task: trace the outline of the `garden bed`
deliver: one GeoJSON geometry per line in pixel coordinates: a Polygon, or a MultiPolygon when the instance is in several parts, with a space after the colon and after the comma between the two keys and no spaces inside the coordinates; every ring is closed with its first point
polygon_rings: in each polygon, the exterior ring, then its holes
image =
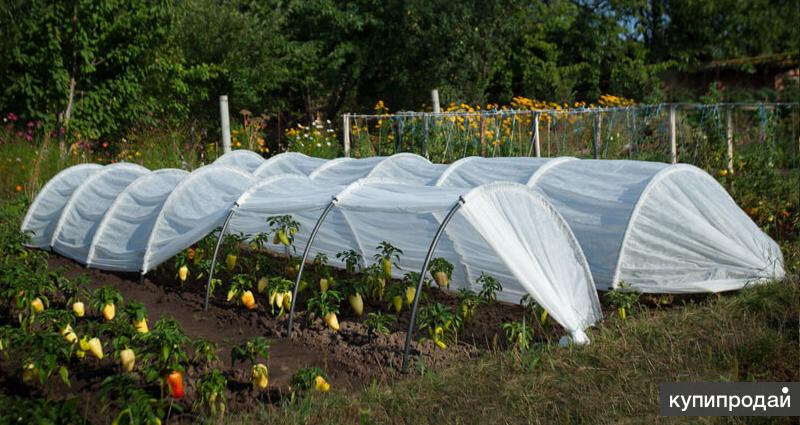
{"type": "MultiPolygon", "coordinates": [[[[277,403],[292,396],[291,378],[299,368],[318,367],[326,371],[332,387],[340,391],[359,391],[375,382],[386,383],[419,373],[420,369],[433,370],[447,367],[489,351],[504,349],[508,345],[500,323],[519,320],[527,313],[523,307],[500,302],[487,303],[479,307],[476,318],[463,326],[456,341],[449,341],[446,349],[439,349],[419,330],[413,343],[409,375],[399,373],[410,312],[406,307],[389,326],[389,334],[376,334],[362,322],[369,312],[389,309],[386,305],[365,301],[365,316],[357,317],[344,307],[340,315],[340,328],[337,333],[327,328],[320,318],[305,309],[306,293],[299,297],[293,338],[286,337],[286,314],[277,317],[270,312],[265,297],[257,294],[257,307],[248,311],[236,300],[226,301],[224,291],[217,288],[207,311],[203,310],[205,285],[200,279],[180,285],[167,268],[159,269],[140,282],[138,275],[113,273],[88,268],[57,255],[51,255],[48,260],[49,268],[71,279],[87,277],[86,288],[91,291],[107,286],[118,289],[126,302],[137,301],[145,305],[149,322],[154,323],[166,316],[176,319],[184,333],[193,341],[201,337],[219,346],[219,360],[214,366],[227,377],[227,411],[249,411],[258,403],[277,403]],[[231,365],[231,348],[256,336],[268,337],[269,343],[269,386],[266,391],[254,389],[248,364],[231,365]]],[[[121,406],[106,407],[97,396],[103,380],[118,373],[118,362],[109,356],[102,360],[84,361],[69,365],[71,386],[67,386],[56,376],[50,376],[47,385],[37,386],[23,384],[19,375],[7,367],[0,368],[0,387],[5,395],[42,398],[59,401],[77,397],[82,415],[93,422],[101,423],[114,416],[121,406]]],[[[195,400],[194,378],[202,373],[195,363],[189,362],[184,375],[186,394],[182,404],[189,407],[195,400]]],[[[434,288],[426,288],[425,303],[438,302],[455,310],[459,306],[455,295],[434,288]]],[[[556,338],[563,332],[556,325],[544,326],[534,323],[534,333],[539,341],[556,338]]],[[[190,422],[196,417],[191,414],[173,411],[170,416],[190,422]]],[[[102,321],[98,313],[87,311],[87,315],[102,321]]],[[[158,395],[158,386],[147,390],[158,395]]]]}

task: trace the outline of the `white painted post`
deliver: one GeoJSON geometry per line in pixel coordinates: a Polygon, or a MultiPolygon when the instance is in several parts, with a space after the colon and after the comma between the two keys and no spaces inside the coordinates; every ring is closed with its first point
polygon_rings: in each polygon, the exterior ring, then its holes
{"type": "Polygon", "coordinates": [[[733,173],[733,127],[732,106],[726,109],[726,131],[727,153],[727,169],[728,173],[733,173]]]}
{"type": "Polygon", "coordinates": [[[677,155],[676,132],[676,106],[671,104],[669,111],[669,118],[670,124],[669,131],[669,135],[671,154],[671,163],[676,165],[677,161],[677,155]]]}
{"type": "Polygon", "coordinates": [[[343,123],[344,129],[343,127],[344,151],[344,157],[350,157],[350,152],[351,148],[350,143],[350,114],[343,114],[343,123]]]}
{"type": "Polygon", "coordinates": [[[433,112],[436,113],[440,113],[440,104],[438,90],[434,88],[431,92],[432,102],[433,112]]]}
{"type": "Polygon", "coordinates": [[[231,150],[230,121],[228,99],[227,95],[221,95],[219,99],[220,105],[221,126],[221,130],[223,153],[229,153],[231,150]]]}
{"type": "Polygon", "coordinates": [[[540,115],[538,112],[534,114],[534,149],[535,157],[541,157],[540,134],[539,125],[540,115]]]}

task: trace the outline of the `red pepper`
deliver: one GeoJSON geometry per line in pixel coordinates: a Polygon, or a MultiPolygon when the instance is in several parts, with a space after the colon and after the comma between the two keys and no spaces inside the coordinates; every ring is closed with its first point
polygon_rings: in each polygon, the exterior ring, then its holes
{"type": "Polygon", "coordinates": [[[177,399],[181,399],[184,395],[182,373],[178,371],[174,371],[167,376],[167,382],[169,386],[171,396],[177,399]]]}

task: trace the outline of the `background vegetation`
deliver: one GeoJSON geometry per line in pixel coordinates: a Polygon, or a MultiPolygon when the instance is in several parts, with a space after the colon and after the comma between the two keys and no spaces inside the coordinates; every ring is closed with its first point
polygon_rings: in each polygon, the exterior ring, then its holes
{"type": "MultiPolygon", "coordinates": [[[[591,0],[513,1],[237,0],[229,1],[207,0],[3,0],[0,12],[0,112],[16,114],[23,121],[36,121],[50,130],[64,128],[68,135],[79,139],[114,141],[132,131],[156,127],[181,128],[186,139],[218,138],[212,130],[218,114],[217,95],[229,94],[234,112],[244,109],[269,117],[274,136],[281,137],[287,121],[310,121],[319,115],[332,119],[342,112],[369,111],[380,98],[397,110],[426,108],[430,89],[439,87],[443,103],[509,104],[515,95],[555,102],[595,101],[606,92],[645,102],[693,98],[699,93],[664,86],[664,75],[688,75],[713,62],[744,58],[780,58],[797,63],[799,4],[794,1],[744,0],[591,0]]],[[[775,92],[726,93],[727,98],[775,98],[775,92]]],[[[756,62],[746,59],[736,63],[737,71],[756,74],[756,62]]]]}

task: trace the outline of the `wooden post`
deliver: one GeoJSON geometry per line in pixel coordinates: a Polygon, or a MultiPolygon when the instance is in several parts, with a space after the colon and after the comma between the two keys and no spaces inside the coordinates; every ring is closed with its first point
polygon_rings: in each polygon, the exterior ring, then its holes
{"type": "Polygon", "coordinates": [[[423,156],[430,160],[428,148],[429,136],[429,115],[426,113],[422,115],[423,123],[424,140],[423,141],[423,156]]]}
{"type": "MultiPolygon", "coordinates": [[[[481,156],[486,156],[485,139],[485,132],[486,122],[484,116],[484,112],[481,112],[479,119],[480,138],[481,156]]],[[[466,126],[468,127],[469,125],[467,122],[466,126]]]]}
{"type": "Polygon", "coordinates": [[[726,109],[726,129],[727,157],[727,169],[728,173],[733,173],[733,122],[732,111],[733,107],[731,106],[726,109]]]}
{"type": "Polygon", "coordinates": [[[671,104],[669,111],[669,137],[670,145],[671,163],[676,165],[677,161],[677,155],[676,132],[676,106],[671,104]]]}
{"type": "Polygon", "coordinates": [[[222,140],[223,154],[231,152],[230,120],[228,102],[228,98],[226,94],[219,97],[220,106],[221,128],[221,136],[222,140]]]}
{"type": "Polygon", "coordinates": [[[541,157],[540,134],[539,125],[540,115],[538,112],[534,114],[534,154],[536,158],[541,157]]]}
{"type": "Polygon", "coordinates": [[[600,111],[595,111],[594,128],[594,159],[599,159],[599,148],[601,141],[601,136],[602,116],[600,111]]]}
{"type": "Polygon", "coordinates": [[[344,153],[344,157],[350,157],[351,152],[350,139],[350,114],[343,114],[343,135],[344,153]]]}
{"type": "Polygon", "coordinates": [[[433,112],[438,114],[439,112],[440,114],[440,104],[438,90],[434,88],[431,92],[432,104],[433,112]]]}

